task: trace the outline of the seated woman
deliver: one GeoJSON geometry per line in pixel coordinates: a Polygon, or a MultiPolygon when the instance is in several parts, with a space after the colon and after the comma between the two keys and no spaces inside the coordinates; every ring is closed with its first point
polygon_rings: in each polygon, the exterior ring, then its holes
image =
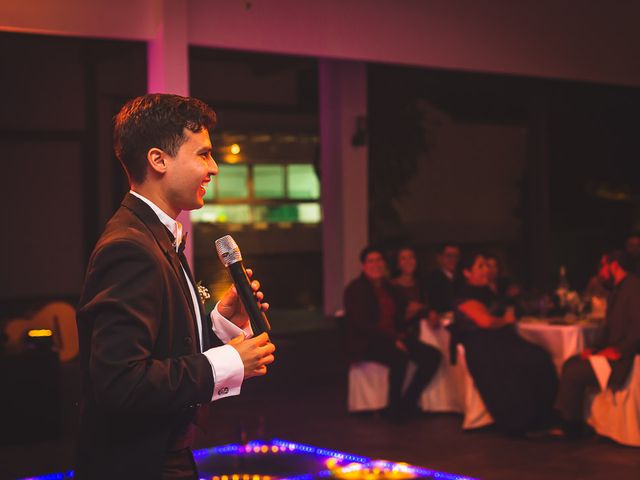
{"type": "Polygon", "coordinates": [[[463,258],[459,265],[459,278],[461,283],[456,294],[455,322],[451,327],[454,341],[464,345],[467,365],[486,407],[494,419],[496,427],[507,433],[520,434],[543,428],[550,422],[558,383],[556,371],[550,356],[543,348],[528,342],[519,336],[514,326],[515,316],[511,310],[501,312],[495,296],[488,287],[486,258],[477,252],[463,258]]]}
{"type": "Polygon", "coordinates": [[[437,312],[429,307],[425,285],[419,277],[417,273],[417,258],[415,250],[411,247],[405,246],[399,249],[396,256],[396,266],[398,273],[391,281],[396,290],[406,303],[406,319],[413,329],[418,326],[417,322],[423,318],[427,319],[432,327],[437,328],[439,321],[437,312]]]}

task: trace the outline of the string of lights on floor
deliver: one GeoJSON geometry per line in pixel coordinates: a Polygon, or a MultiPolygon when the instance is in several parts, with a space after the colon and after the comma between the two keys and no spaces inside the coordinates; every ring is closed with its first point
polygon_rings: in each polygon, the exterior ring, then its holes
{"type": "MultiPolygon", "coordinates": [[[[268,442],[252,441],[246,444],[231,444],[193,451],[200,473],[200,480],[308,480],[330,478],[349,480],[370,480],[389,479],[398,480],[413,479],[474,480],[472,478],[409,465],[405,463],[380,460],[283,440],[274,439],[268,442]]],[[[65,480],[73,478],[73,471],[26,478],[21,480],[65,480]]]]}

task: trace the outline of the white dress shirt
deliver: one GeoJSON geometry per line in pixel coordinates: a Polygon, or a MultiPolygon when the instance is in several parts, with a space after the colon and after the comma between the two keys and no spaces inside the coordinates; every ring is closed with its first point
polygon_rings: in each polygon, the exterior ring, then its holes
{"type": "MultiPolygon", "coordinates": [[[[244,365],[236,349],[228,344],[210,349],[202,353],[207,357],[212,369],[214,380],[214,388],[212,402],[221,398],[237,395],[240,393],[244,375],[244,365]]],[[[224,343],[241,334],[249,338],[252,334],[249,325],[246,331],[238,327],[219,313],[217,304],[211,313],[212,329],[216,336],[224,343]]],[[[178,227],[178,222],[172,218],[150,200],[131,189],[130,193],[146,203],[154,212],[163,225],[176,237],[176,249],[178,248],[181,238],[181,231],[178,227]]],[[[189,287],[196,317],[200,346],[202,346],[202,320],[200,314],[199,301],[195,290],[183,266],[181,269],[189,287]]]]}

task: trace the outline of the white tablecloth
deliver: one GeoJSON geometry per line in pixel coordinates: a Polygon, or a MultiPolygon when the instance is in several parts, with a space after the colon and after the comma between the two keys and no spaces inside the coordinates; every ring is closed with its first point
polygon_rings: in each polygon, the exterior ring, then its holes
{"type": "MultiPolygon", "coordinates": [[[[460,362],[454,366],[450,364],[449,353],[450,334],[445,328],[432,329],[426,321],[421,321],[420,340],[439,349],[443,355],[443,360],[435,376],[423,392],[420,402],[423,410],[438,412],[464,412],[464,402],[466,387],[465,379],[468,373],[464,365],[460,362]]],[[[598,324],[555,325],[540,322],[538,323],[518,323],[518,331],[522,337],[547,349],[551,355],[558,372],[560,372],[563,364],[569,357],[578,353],[593,343],[598,329],[598,324]]]]}
{"type": "Polygon", "coordinates": [[[581,352],[583,349],[588,347],[594,342],[599,326],[591,323],[587,324],[561,325],[538,322],[534,323],[518,323],[518,332],[522,337],[531,342],[539,345],[545,348],[551,355],[558,372],[560,372],[563,364],[568,358],[581,352]]]}

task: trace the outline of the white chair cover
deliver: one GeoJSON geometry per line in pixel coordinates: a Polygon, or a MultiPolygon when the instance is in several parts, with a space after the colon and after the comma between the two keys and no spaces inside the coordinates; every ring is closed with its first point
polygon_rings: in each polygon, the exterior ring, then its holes
{"type": "Polygon", "coordinates": [[[379,410],[387,406],[388,401],[389,375],[389,370],[387,366],[379,363],[367,361],[363,361],[350,364],[348,379],[348,412],[379,410]]]}
{"type": "Polygon", "coordinates": [[[464,397],[465,387],[466,366],[450,364],[449,351],[450,333],[444,328],[432,329],[425,320],[421,324],[420,338],[422,342],[433,346],[441,352],[443,356],[440,366],[434,377],[422,393],[420,400],[420,405],[423,411],[440,412],[451,412],[464,413],[465,409],[464,397]]]}
{"type": "Polygon", "coordinates": [[[625,388],[615,392],[608,388],[594,396],[591,405],[588,422],[600,435],[608,437],[617,442],[624,445],[640,447],[640,355],[636,355],[634,364],[625,388]]]}
{"type": "Polygon", "coordinates": [[[494,421],[487,409],[476,387],[467,367],[464,347],[460,344],[457,345],[457,362],[465,373],[464,384],[464,412],[463,429],[467,430],[479,428],[492,424],[494,421]]]}

